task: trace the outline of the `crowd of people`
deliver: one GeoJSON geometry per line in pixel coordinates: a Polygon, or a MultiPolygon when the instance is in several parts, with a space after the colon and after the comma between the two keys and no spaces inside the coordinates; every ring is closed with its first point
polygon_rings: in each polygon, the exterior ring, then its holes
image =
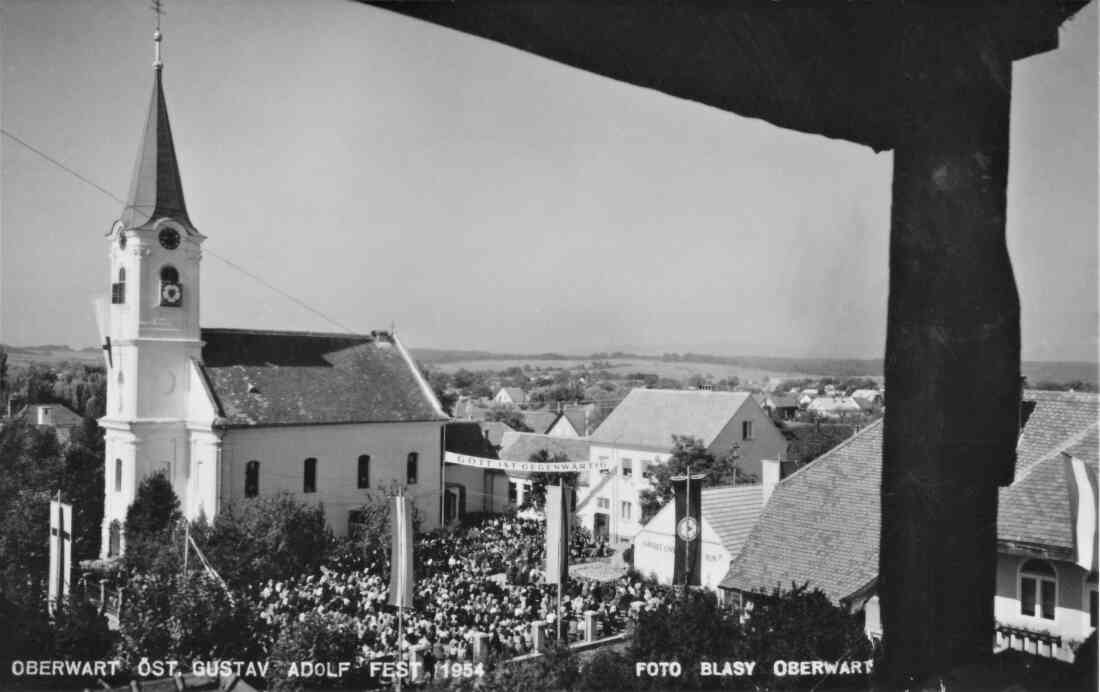
{"type": "MultiPolygon", "coordinates": [[[[276,629],[311,611],[337,613],[350,617],[356,626],[363,661],[393,657],[400,648],[402,656],[415,656],[430,672],[436,663],[472,661],[475,635],[484,632],[489,657],[508,658],[532,652],[536,644],[532,625],[538,622],[548,641],[556,636],[559,616],[564,637],[584,638],[585,612],[593,611],[601,629],[593,637],[621,631],[640,610],[659,606],[665,590],[624,575],[614,582],[601,583],[571,579],[564,587],[559,615],[556,587],[543,584],[544,523],[536,520],[493,516],[458,531],[433,533],[419,537],[414,545],[415,583],[413,607],[403,612],[403,637],[399,640],[397,612],[388,605],[388,559],[380,555],[363,569],[345,570],[322,568],[321,573],[281,582],[270,581],[257,592],[262,618],[276,629]]],[[[593,547],[582,530],[573,533],[571,551],[576,556],[593,547]]]]}

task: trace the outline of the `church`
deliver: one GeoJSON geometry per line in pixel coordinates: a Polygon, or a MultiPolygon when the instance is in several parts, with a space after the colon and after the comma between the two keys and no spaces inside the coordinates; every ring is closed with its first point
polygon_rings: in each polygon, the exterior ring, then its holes
{"type": "Polygon", "coordinates": [[[105,433],[105,510],[102,528],[102,557],[113,557],[125,551],[123,528],[127,511],[143,478],[162,470],[171,481],[186,518],[213,517],[230,501],[286,491],[303,501],[323,503],[329,524],[337,535],[344,535],[371,490],[403,486],[420,511],[424,530],[441,524],[443,473],[443,426],[449,418],[403,344],[392,331],[366,334],[294,332],[199,327],[203,235],[192,222],[187,211],[165,102],[158,30],[151,102],[123,215],[109,232],[110,299],[103,326],[108,375],[107,413],[99,422],[105,433]]]}

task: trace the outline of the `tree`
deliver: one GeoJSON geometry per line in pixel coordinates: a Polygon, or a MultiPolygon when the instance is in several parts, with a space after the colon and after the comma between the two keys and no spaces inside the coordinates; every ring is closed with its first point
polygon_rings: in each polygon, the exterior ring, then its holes
{"type": "Polygon", "coordinates": [[[259,655],[258,643],[262,641],[265,635],[262,625],[241,596],[233,596],[214,578],[203,571],[196,570],[185,573],[134,573],[125,586],[120,617],[118,655],[131,670],[143,656],[150,659],[209,660],[221,658],[245,659],[259,655]]]}
{"type": "Polygon", "coordinates": [[[114,640],[106,619],[91,602],[73,596],[65,606],[56,610],[52,627],[52,653],[55,658],[74,660],[95,660],[107,658],[114,640]]]}
{"type": "Polygon", "coordinates": [[[6,349],[0,348],[0,404],[6,405],[6,397],[4,396],[8,390],[8,356],[6,349]]]}
{"type": "MultiPolygon", "coordinates": [[[[404,493],[404,486],[392,481],[389,485],[368,491],[366,501],[358,509],[358,518],[354,533],[354,538],[360,549],[362,557],[367,561],[385,559],[388,553],[392,535],[392,522],[393,496],[404,493]]],[[[419,533],[422,522],[422,516],[418,507],[413,503],[412,521],[414,533],[419,533]]]]}
{"type": "Polygon", "coordinates": [[[486,421],[493,421],[502,422],[513,429],[522,432],[533,432],[526,424],[521,411],[512,405],[504,405],[494,404],[489,410],[486,415],[486,421]]]}
{"type": "Polygon", "coordinates": [[[358,638],[354,618],[340,613],[311,611],[292,621],[279,633],[268,659],[272,661],[267,678],[269,689],[284,691],[333,687],[350,687],[362,689],[367,681],[359,670],[338,678],[330,678],[320,674],[313,676],[292,676],[289,666],[293,663],[320,661],[355,661],[359,653],[358,638]]]}
{"type": "Polygon", "coordinates": [[[687,436],[674,435],[670,458],[665,463],[651,466],[650,471],[653,488],[644,490],[639,494],[644,523],[673,498],[672,476],[685,474],[690,466],[692,474],[706,473],[703,484],[707,487],[753,482],[753,476],[746,474],[736,466],[737,454],[736,447],[730,453],[717,458],[705,448],[700,440],[687,436]]]}
{"type": "Polygon", "coordinates": [[[315,571],[323,563],[335,543],[326,522],[323,507],[299,502],[290,492],[238,499],[226,505],[217,515],[207,532],[200,523],[192,523],[196,542],[201,546],[211,564],[232,587],[241,588],[270,579],[280,580],[315,571]]]}
{"type": "MultiPolygon", "coordinates": [[[[525,499],[525,505],[540,510],[544,509],[546,501],[546,486],[561,484],[570,486],[575,494],[579,479],[579,473],[574,472],[569,473],[533,472],[528,479],[532,487],[525,499]]],[[[548,451],[544,449],[530,455],[529,461],[537,463],[554,463],[569,462],[568,456],[560,453],[551,456],[548,451]]]]}
{"type": "Polygon", "coordinates": [[[129,569],[140,571],[149,571],[160,568],[173,569],[172,565],[163,565],[162,561],[165,544],[171,545],[171,531],[180,521],[179,501],[164,471],[159,471],[143,479],[139,485],[133,502],[128,509],[124,525],[125,549],[124,561],[129,569]]]}

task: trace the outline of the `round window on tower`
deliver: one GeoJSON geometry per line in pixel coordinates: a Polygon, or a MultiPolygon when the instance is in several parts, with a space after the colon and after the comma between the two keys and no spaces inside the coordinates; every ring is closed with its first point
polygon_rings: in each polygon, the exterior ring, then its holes
{"type": "Polygon", "coordinates": [[[165,227],[159,232],[158,237],[159,242],[165,249],[172,250],[176,249],[180,243],[180,236],[179,231],[171,227],[165,227]]]}

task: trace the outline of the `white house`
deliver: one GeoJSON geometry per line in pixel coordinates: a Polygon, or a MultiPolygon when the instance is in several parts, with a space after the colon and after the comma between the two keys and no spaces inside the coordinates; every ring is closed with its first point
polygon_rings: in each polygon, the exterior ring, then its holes
{"type": "Polygon", "coordinates": [[[577,516],[580,523],[593,532],[593,536],[617,543],[630,541],[641,528],[640,493],[651,486],[648,469],[669,459],[674,435],[696,437],[710,453],[719,456],[737,454],[737,468],[760,479],[762,460],[782,458],[788,443],[772,420],[747,392],[724,392],[693,390],[633,389],[589,437],[591,461],[610,464],[612,471],[591,471],[578,498],[577,516]]]}
{"type": "MultiPolygon", "coordinates": [[[[752,527],[756,523],[769,490],[764,484],[705,488],[701,494],[701,558],[700,581],[702,586],[715,590],[729,570],[730,562],[739,552],[752,527]]],[[[661,584],[671,584],[674,570],[675,530],[675,502],[669,502],[634,537],[634,568],[645,576],[652,576],[661,584]]],[[[771,487],[778,478],[777,467],[771,487]]],[[[764,462],[773,464],[778,467],[778,462],[764,462]]]]}
{"type": "Polygon", "coordinates": [[[806,407],[806,412],[825,418],[847,418],[860,416],[864,409],[851,397],[825,395],[815,398],[806,407]]]}
{"type": "MultiPolygon", "coordinates": [[[[1027,390],[1024,394],[1014,482],[1000,491],[997,526],[998,556],[994,605],[996,650],[1011,648],[1072,662],[1078,646],[1097,628],[1096,478],[1098,465],[1100,395],[1027,390]]],[[[779,483],[720,587],[735,596],[806,581],[834,601],[865,610],[866,628],[872,637],[881,635],[876,589],[878,571],[883,424],[880,419],[779,483]]]]}
{"type": "Polygon", "coordinates": [[[440,519],[441,429],[448,417],[395,333],[331,334],[199,328],[200,268],[204,238],[187,214],[158,63],[155,67],[152,97],[129,193],[122,215],[108,234],[111,301],[103,316],[108,373],[107,414],[101,419],[106,445],[105,512],[102,527],[103,556],[114,556],[124,550],[121,526],[141,480],[154,472],[165,471],[188,518],[212,517],[229,501],[286,490],[306,502],[323,502],[329,523],[338,535],[346,532],[353,509],[362,505],[369,490],[392,484],[406,485],[430,529],[440,519]]]}

